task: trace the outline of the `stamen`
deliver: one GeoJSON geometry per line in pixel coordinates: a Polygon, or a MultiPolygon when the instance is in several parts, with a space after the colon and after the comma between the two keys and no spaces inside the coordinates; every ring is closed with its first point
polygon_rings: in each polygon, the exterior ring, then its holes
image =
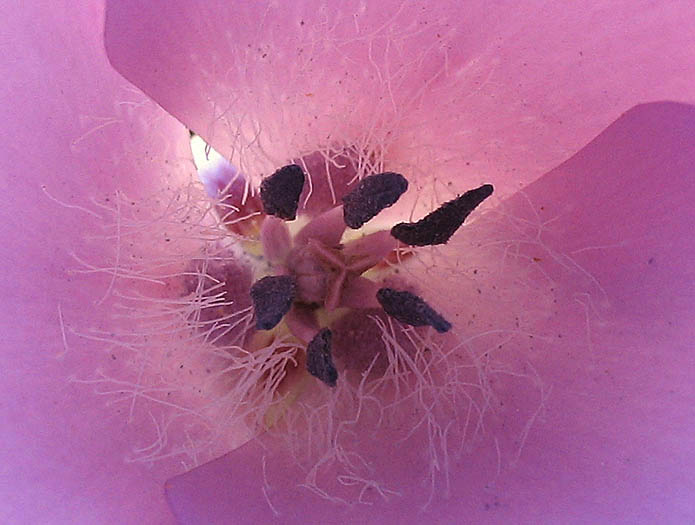
{"type": "Polygon", "coordinates": [[[391,228],[391,235],[402,242],[412,246],[422,246],[442,244],[446,243],[464,222],[470,213],[489,196],[493,193],[493,186],[488,183],[478,188],[469,191],[455,199],[444,204],[416,223],[400,223],[391,228]]]}
{"type": "Polygon", "coordinates": [[[343,211],[345,224],[352,229],[357,229],[370,220],[385,208],[392,206],[407,189],[409,183],[400,173],[386,172],[364,177],[356,188],[343,197],[344,206],[343,211]]]}
{"type": "Polygon", "coordinates": [[[290,276],[268,276],[263,278],[258,281],[251,287],[250,294],[253,301],[256,318],[256,328],[259,330],[269,330],[273,328],[281,321],[283,317],[290,309],[294,300],[296,289],[296,285],[294,279],[290,276]]]}
{"type": "Polygon", "coordinates": [[[260,190],[261,198],[264,208],[266,214],[273,215],[285,220],[294,220],[296,217],[300,195],[303,189],[305,178],[302,168],[297,165],[293,164],[279,169],[272,175],[266,178],[262,181],[260,190]]]}
{"type": "Polygon", "coordinates": [[[377,299],[386,313],[401,322],[413,326],[431,326],[438,332],[443,333],[448,331],[453,326],[423,300],[419,297],[407,291],[397,291],[390,288],[380,288],[377,293],[377,299]]]}
{"type": "Polygon", "coordinates": [[[327,328],[322,328],[314,337],[307,346],[307,369],[310,374],[318,378],[329,386],[334,387],[337,381],[338,373],[332,361],[331,350],[332,332],[327,328]]]}

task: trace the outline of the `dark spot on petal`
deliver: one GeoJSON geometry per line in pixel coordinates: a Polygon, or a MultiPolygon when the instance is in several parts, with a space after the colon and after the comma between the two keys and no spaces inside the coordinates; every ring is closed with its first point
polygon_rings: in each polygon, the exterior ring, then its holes
{"type": "Polygon", "coordinates": [[[416,326],[423,326],[427,325],[431,326],[441,333],[447,332],[451,328],[451,324],[435,311],[423,300],[417,296],[407,291],[397,291],[390,288],[381,288],[377,293],[377,299],[386,313],[392,317],[405,324],[416,326]]]}
{"type": "Polygon", "coordinates": [[[391,172],[386,172],[365,177],[360,182],[355,189],[343,197],[344,209],[343,208],[345,224],[352,229],[357,229],[384,209],[393,205],[407,189],[409,183],[402,175],[391,172]]]}
{"type": "Polygon", "coordinates": [[[493,185],[487,184],[476,189],[470,190],[457,198],[444,204],[416,223],[400,223],[391,228],[391,234],[397,239],[406,244],[413,246],[422,246],[442,244],[446,243],[462,224],[469,214],[488,197],[493,193],[493,185]]]}
{"type": "Polygon", "coordinates": [[[314,337],[307,346],[307,369],[311,375],[315,376],[329,386],[334,387],[337,381],[338,373],[333,363],[331,352],[331,348],[332,332],[327,328],[322,328],[314,337]]]}
{"type": "Polygon", "coordinates": [[[278,170],[272,175],[266,178],[262,181],[260,190],[261,198],[264,208],[266,214],[273,215],[285,220],[295,220],[297,211],[299,199],[301,193],[304,186],[305,178],[304,171],[297,165],[293,164],[284,167],[278,170]]]}
{"type": "Polygon", "coordinates": [[[295,296],[296,286],[294,279],[290,276],[267,276],[256,282],[251,288],[250,294],[252,299],[256,316],[256,327],[260,330],[269,330],[276,326],[290,309],[295,296]]]}

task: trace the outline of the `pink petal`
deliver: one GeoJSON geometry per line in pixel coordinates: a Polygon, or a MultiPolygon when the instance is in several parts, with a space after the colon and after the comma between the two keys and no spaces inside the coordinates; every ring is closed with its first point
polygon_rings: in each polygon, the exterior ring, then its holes
{"type": "MultiPolygon", "coordinates": [[[[470,522],[577,522],[610,523],[688,522],[695,515],[693,471],[695,455],[691,440],[695,427],[692,341],[695,292],[693,286],[695,247],[690,231],[695,219],[692,167],[695,163],[695,107],[664,103],[639,106],[627,113],[581,151],[506,203],[501,212],[469,225],[445,249],[453,250],[477,243],[480,252],[505,254],[505,259],[482,259],[474,253],[460,255],[458,262],[470,266],[470,275],[489,274],[471,285],[481,293],[466,294],[466,279],[445,295],[445,307],[455,313],[456,329],[463,337],[480,333],[480,328],[514,326],[515,316],[520,338],[510,349],[495,345],[485,351],[503,357],[509,369],[492,377],[501,382],[486,434],[468,455],[448,457],[453,468],[449,486],[438,483],[427,510],[421,510],[424,472],[412,470],[423,461],[416,449],[396,446],[385,432],[374,442],[371,427],[353,438],[381,475],[401,480],[401,497],[375,498],[372,505],[347,506],[330,502],[297,485],[305,479],[284,449],[268,436],[265,449],[255,442],[168,482],[167,495],[181,523],[267,522],[276,517],[283,521],[384,523],[457,522],[463,515],[470,522]],[[541,235],[524,242],[524,227],[544,226],[541,235]],[[529,385],[516,372],[516,364],[539,383],[529,385]],[[493,286],[507,278],[513,286],[497,292],[493,286]],[[519,250],[512,252],[496,242],[506,238],[519,250]],[[507,273],[493,274],[496,263],[503,262],[507,273]]],[[[419,283],[432,291],[446,286],[447,274],[441,282],[419,283]]]]}
{"type": "Polygon", "coordinates": [[[352,262],[366,269],[373,267],[386,257],[398,247],[398,242],[394,237],[390,235],[390,228],[370,234],[346,243],[343,249],[343,253],[348,260],[352,259],[352,262]]]}
{"type": "MultiPolygon", "coordinates": [[[[202,12],[217,5],[128,2],[110,4],[110,19],[122,39],[114,43],[112,24],[109,35],[110,59],[132,79],[123,64],[130,64],[143,76],[169,75],[147,91],[185,122],[260,177],[287,159],[326,143],[326,129],[336,131],[335,140],[359,144],[367,127],[377,142],[388,139],[396,114],[410,114],[389,148],[397,167],[421,177],[435,175],[441,180],[477,181],[482,171],[510,187],[531,179],[589,138],[633,102],[657,96],[692,101],[693,62],[689,52],[687,6],[631,2],[603,11],[557,6],[528,13],[528,7],[489,13],[490,25],[455,12],[453,19],[465,21],[463,45],[448,51],[453,72],[463,66],[463,78],[432,85],[427,99],[402,109],[442,60],[404,61],[407,71],[391,105],[383,75],[387,61],[379,53],[397,25],[374,16],[336,18],[329,10],[286,3],[304,14],[312,31],[301,42],[316,42],[316,28],[345,33],[336,41],[343,54],[317,48],[315,66],[299,71],[262,65],[262,52],[241,58],[239,39],[262,43],[273,20],[288,21],[286,13],[270,12],[259,32],[256,7],[234,6],[233,12],[202,12]],[[364,30],[385,28],[386,38],[376,41],[375,74],[350,79],[347,96],[335,96],[335,73],[344,55],[347,63],[368,64],[367,46],[353,39],[355,23],[364,30]],[[260,143],[252,125],[245,140],[255,145],[242,155],[230,144],[238,123],[249,107],[259,111],[246,121],[264,126],[260,143]],[[249,97],[230,106],[230,93],[252,84],[249,97]],[[236,58],[216,51],[228,30],[236,58]],[[197,55],[188,36],[205,42],[197,55]],[[244,65],[243,83],[230,68],[244,65]],[[553,26],[544,32],[536,29],[549,18],[553,26]],[[517,31],[519,20],[528,20],[528,31],[517,31]],[[480,35],[503,35],[499,51],[497,41],[480,35]],[[286,83],[288,99],[275,97],[286,83]],[[304,124],[287,132],[287,122],[304,124]],[[310,129],[307,114],[319,121],[310,129]],[[128,51],[121,60],[113,49],[128,51]],[[513,168],[524,174],[508,177],[513,168]]],[[[147,471],[121,461],[134,444],[152,438],[152,427],[127,425],[87,389],[65,384],[69,374],[87,378],[103,361],[94,346],[72,335],[71,327],[121,328],[93,303],[110,284],[109,276],[87,280],[65,273],[75,266],[66,249],[109,260],[113,247],[82,243],[83,234],[102,234],[92,214],[60,207],[39,190],[41,184],[66,204],[85,206],[93,196],[101,202],[117,188],[134,196],[181,185],[181,160],[190,161],[185,130],[112,73],[100,51],[100,8],[51,8],[6,10],[3,25],[12,39],[0,62],[5,79],[3,125],[9,140],[2,145],[8,182],[3,218],[6,264],[3,272],[6,398],[2,413],[7,449],[3,462],[10,478],[1,521],[101,522],[106,515],[141,523],[170,521],[157,486],[168,468],[147,471]],[[45,358],[63,352],[61,318],[69,350],[60,363],[45,358]]],[[[657,521],[666,508],[675,521],[686,521],[694,513],[688,498],[693,488],[682,467],[692,465],[692,413],[682,408],[691,391],[688,321],[694,304],[685,284],[691,281],[692,243],[670,245],[681,224],[692,223],[692,212],[681,202],[694,196],[690,185],[666,197],[664,222],[648,222],[640,245],[664,253],[663,272],[635,272],[636,251],[618,243],[620,268],[614,269],[611,242],[636,239],[640,226],[619,221],[639,206],[615,206],[615,227],[573,247],[563,231],[575,232],[580,241],[588,230],[571,219],[551,223],[558,233],[541,252],[519,252],[562,283],[569,261],[553,266],[544,257],[548,247],[569,252],[603,285],[609,305],[620,305],[629,319],[618,325],[619,309],[591,323],[591,340],[586,337],[586,316],[595,311],[584,295],[592,280],[565,286],[561,300],[578,310],[560,311],[555,319],[545,303],[522,302],[532,321],[546,314],[563,330],[565,340],[591,342],[585,354],[548,354],[540,344],[533,350],[549,360],[538,375],[556,386],[545,419],[534,425],[520,457],[518,472],[495,477],[496,449],[482,448],[479,464],[464,464],[470,497],[445,506],[429,505],[447,519],[460,516],[461,505],[478,504],[468,515],[482,519],[486,505],[512,516],[594,518],[657,521]],[[492,493],[479,488],[493,479],[492,493]],[[633,283],[643,277],[643,291],[633,283]],[[586,456],[577,451],[588,444],[586,456]]],[[[663,137],[669,155],[655,155],[647,175],[653,179],[679,174],[694,161],[680,150],[692,141],[692,135],[663,137]]],[[[418,56],[437,33],[410,26],[401,57],[418,56]]],[[[280,509],[292,494],[276,483],[283,460],[268,457],[269,496],[280,509]]],[[[523,414],[535,410],[538,400],[509,386],[511,405],[523,414]]],[[[234,461],[238,470],[249,460],[257,468],[235,486],[260,486],[258,454],[247,449],[248,458],[234,461]]],[[[579,158],[610,178],[619,178],[630,165],[628,154],[623,166],[602,172],[602,164],[579,158]]],[[[567,201],[567,190],[587,198],[584,185],[565,189],[563,180],[551,189],[567,201]]],[[[403,518],[402,496],[379,516],[403,518]]],[[[499,308],[479,317],[505,321],[511,310],[499,308]]],[[[521,434],[497,434],[502,451],[521,434]]],[[[531,194],[533,203],[554,195],[542,187],[531,194]]],[[[632,138],[645,122],[618,132],[620,138],[632,138]]],[[[509,202],[510,213],[523,217],[524,202],[509,202]]],[[[422,21],[405,7],[398,16],[407,21],[422,21]]],[[[241,502],[250,510],[265,504],[265,498],[241,502]]],[[[503,421],[521,428],[529,420],[521,416],[503,421]]],[[[657,134],[639,143],[658,150],[657,134]]],[[[273,31],[296,44],[296,33],[273,31]]],[[[416,465],[417,449],[401,452],[416,465]]],[[[460,495],[460,479],[453,479],[452,491],[460,495]]],[[[291,47],[274,41],[273,51],[291,47]]]]}
{"type": "Polygon", "coordinates": [[[346,228],[343,218],[342,206],[338,206],[319,215],[313,219],[298,232],[294,239],[295,246],[301,246],[305,244],[310,240],[319,241],[324,245],[330,247],[334,247],[338,245],[346,228]]]}
{"type": "Polygon", "coordinates": [[[295,304],[285,317],[284,319],[293,335],[302,340],[305,344],[311,341],[320,328],[316,319],[313,311],[308,308],[295,304]]]}
{"type": "Polygon", "coordinates": [[[641,0],[606,2],[595,0],[574,5],[563,2],[442,1],[423,5],[392,0],[377,2],[229,2],[225,0],[157,1],[116,0],[107,2],[106,46],[111,62],[122,74],[257,180],[294,157],[334,143],[361,146],[384,145],[389,168],[399,170],[409,179],[435,177],[443,183],[457,179],[469,187],[484,182],[494,182],[499,195],[510,194],[569,156],[635,103],[657,99],[695,101],[695,56],[691,51],[695,18],[689,17],[690,3],[641,0]]]}
{"type": "Polygon", "coordinates": [[[88,240],[103,235],[107,211],[91,202],[113,207],[115,189],[137,198],[190,174],[187,130],[112,71],[102,49],[102,8],[95,2],[76,3],[5,6],[1,23],[4,42],[0,65],[4,81],[1,94],[3,205],[0,209],[3,271],[0,280],[3,298],[0,316],[3,337],[0,424],[4,434],[0,455],[0,523],[101,523],[112,520],[128,523],[174,523],[162,495],[161,482],[176,470],[125,462],[134,447],[154,438],[150,420],[126,424],[128,403],[107,407],[107,397],[94,395],[95,386],[72,383],[70,378],[94,378],[97,368],[117,375],[122,368],[118,350],[111,357],[100,345],[75,336],[74,331],[123,329],[107,318],[107,303],[95,304],[106,294],[111,276],[71,273],[82,266],[70,255],[74,252],[107,266],[113,254],[113,244],[88,240]]]}
{"type": "Polygon", "coordinates": [[[362,277],[356,277],[349,280],[342,292],[339,306],[343,307],[360,309],[367,308],[372,309],[381,308],[376,298],[376,294],[381,285],[369,279],[362,277]]]}
{"type": "Polygon", "coordinates": [[[261,227],[260,237],[265,257],[272,263],[279,263],[285,260],[291,248],[291,243],[289,230],[284,220],[270,216],[266,216],[261,227]]]}

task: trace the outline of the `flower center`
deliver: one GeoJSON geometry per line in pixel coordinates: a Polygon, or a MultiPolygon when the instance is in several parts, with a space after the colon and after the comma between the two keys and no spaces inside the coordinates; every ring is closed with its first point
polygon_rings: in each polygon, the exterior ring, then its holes
{"type": "Polygon", "coordinates": [[[404,245],[421,246],[446,243],[471,212],[492,193],[492,186],[484,185],[446,203],[416,223],[401,223],[388,230],[379,231],[352,240],[342,241],[346,229],[358,230],[383,210],[393,205],[408,188],[408,181],[398,173],[386,172],[365,176],[348,190],[349,176],[355,169],[349,170],[337,182],[346,189],[336,194],[331,169],[326,165],[326,177],[332,197],[315,199],[309,207],[311,192],[321,193],[321,186],[306,188],[304,169],[295,163],[281,168],[261,182],[259,198],[248,199],[256,209],[260,205],[265,215],[254,214],[263,221],[252,220],[252,228],[241,228],[231,221],[230,230],[247,238],[254,230],[258,231],[262,250],[261,278],[250,289],[257,331],[272,331],[280,324],[305,346],[307,371],[330,386],[335,386],[338,374],[331,357],[332,332],[329,325],[344,314],[326,315],[341,308],[352,310],[378,309],[400,322],[412,326],[431,326],[438,332],[447,332],[452,325],[417,295],[383,286],[365,274],[404,245]],[[288,223],[297,226],[298,211],[300,219],[310,220],[292,236],[288,223]]]}

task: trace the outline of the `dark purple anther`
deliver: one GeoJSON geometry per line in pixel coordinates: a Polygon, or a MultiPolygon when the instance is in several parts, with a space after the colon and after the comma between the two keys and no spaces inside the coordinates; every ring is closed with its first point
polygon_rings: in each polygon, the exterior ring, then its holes
{"type": "Polygon", "coordinates": [[[391,235],[402,242],[412,246],[422,246],[442,244],[446,243],[473,210],[493,193],[493,186],[488,183],[478,188],[469,191],[455,199],[444,204],[416,223],[400,223],[391,228],[391,235]]]}
{"type": "Polygon", "coordinates": [[[345,224],[352,229],[358,229],[384,209],[393,205],[407,189],[409,183],[400,173],[386,172],[365,177],[360,182],[355,189],[343,197],[344,206],[343,211],[345,224]]]}
{"type": "Polygon", "coordinates": [[[294,220],[297,213],[299,198],[304,186],[305,176],[302,168],[297,165],[292,164],[279,169],[272,175],[264,179],[261,184],[260,193],[265,213],[269,215],[273,215],[285,220],[294,220]]]}
{"type": "Polygon", "coordinates": [[[337,381],[338,373],[333,363],[331,353],[331,348],[332,332],[327,328],[323,328],[316,334],[307,346],[307,369],[311,375],[315,376],[329,386],[334,387],[337,381]]]}
{"type": "Polygon", "coordinates": [[[390,288],[380,288],[377,293],[377,299],[386,313],[392,317],[405,324],[416,326],[423,326],[427,325],[431,326],[438,332],[443,333],[448,331],[452,325],[433,309],[423,300],[417,296],[407,291],[397,291],[390,288]]]}
{"type": "Polygon", "coordinates": [[[250,292],[253,303],[256,316],[256,328],[260,330],[269,330],[273,328],[281,321],[283,317],[290,309],[294,300],[296,289],[296,285],[294,279],[290,276],[268,276],[261,279],[252,285],[250,292]]]}

